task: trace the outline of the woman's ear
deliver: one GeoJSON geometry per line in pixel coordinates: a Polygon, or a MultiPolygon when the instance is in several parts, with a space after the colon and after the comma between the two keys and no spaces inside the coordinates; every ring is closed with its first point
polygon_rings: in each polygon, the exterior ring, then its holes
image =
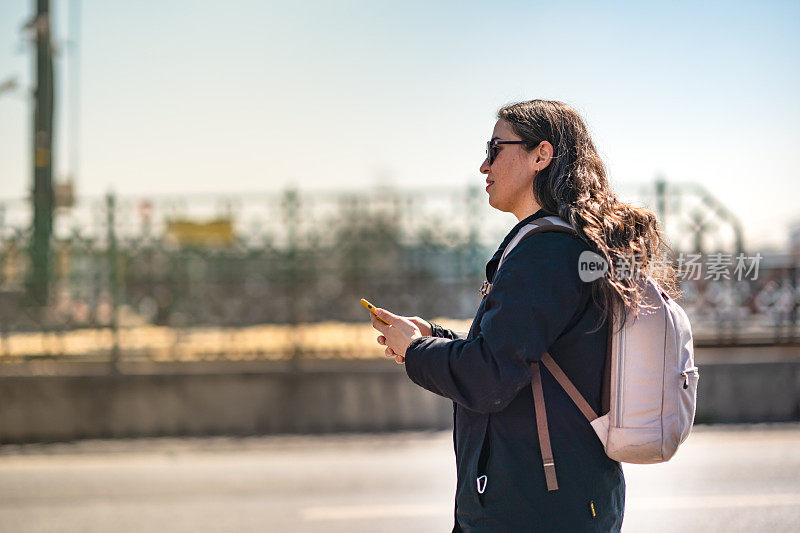
{"type": "Polygon", "coordinates": [[[535,150],[536,158],[536,166],[538,171],[542,170],[548,166],[552,160],[554,150],[552,144],[548,141],[542,141],[539,145],[535,150]]]}

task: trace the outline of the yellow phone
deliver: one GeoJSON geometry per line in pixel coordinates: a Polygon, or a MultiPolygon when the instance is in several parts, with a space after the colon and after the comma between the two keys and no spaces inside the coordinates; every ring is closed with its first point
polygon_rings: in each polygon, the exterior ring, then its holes
{"type": "MultiPolygon", "coordinates": [[[[374,315],[375,313],[375,309],[374,305],[369,302],[365,299],[362,298],[360,301],[362,305],[372,312],[374,315]]],[[[387,325],[391,325],[390,324],[376,315],[375,314],[375,318],[379,321],[387,325]]]]}

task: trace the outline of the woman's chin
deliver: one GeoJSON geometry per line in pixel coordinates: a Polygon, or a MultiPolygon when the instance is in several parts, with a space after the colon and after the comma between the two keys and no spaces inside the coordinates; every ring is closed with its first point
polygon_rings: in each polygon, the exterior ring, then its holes
{"type": "Polygon", "coordinates": [[[505,209],[503,209],[502,202],[499,202],[498,199],[490,194],[488,201],[488,202],[491,207],[500,211],[505,211],[505,209]]]}

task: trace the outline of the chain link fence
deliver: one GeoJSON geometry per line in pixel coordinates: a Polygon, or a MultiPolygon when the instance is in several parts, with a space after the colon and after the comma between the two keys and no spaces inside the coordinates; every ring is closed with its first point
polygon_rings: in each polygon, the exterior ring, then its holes
{"type": "MultiPolygon", "coordinates": [[[[465,331],[479,301],[486,262],[515,221],[514,217],[491,210],[480,187],[424,191],[424,195],[384,187],[356,193],[333,192],[257,194],[232,197],[190,196],[175,198],[84,198],[73,208],[56,212],[47,306],[35,306],[25,289],[29,274],[30,206],[22,201],[0,203],[0,359],[6,362],[35,358],[177,361],[229,359],[342,358],[383,357],[359,298],[366,298],[399,314],[424,316],[465,331]]],[[[682,299],[702,343],[797,342],[798,259],[788,255],[763,262],[757,279],[688,279],[681,282],[682,299]]]]}

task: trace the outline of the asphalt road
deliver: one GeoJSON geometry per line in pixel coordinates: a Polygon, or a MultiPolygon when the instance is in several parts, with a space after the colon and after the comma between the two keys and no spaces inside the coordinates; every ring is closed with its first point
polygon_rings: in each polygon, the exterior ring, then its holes
{"type": "MultiPolygon", "coordinates": [[[[67,444],[0,446],[0,532],[84,532],[88,533],[179,532],[446,532],[452,527],[452,505],[455,474],[450,432],[416,432],[384,435],[293,436],[236,438],[176,438],[78,442],[67,444]]],[[[627,483],[627,503],[623,532],[791,532],[800,531],[800,424],[698,427],[672,461],[663,465],[624,466],[627,483]]]]}

